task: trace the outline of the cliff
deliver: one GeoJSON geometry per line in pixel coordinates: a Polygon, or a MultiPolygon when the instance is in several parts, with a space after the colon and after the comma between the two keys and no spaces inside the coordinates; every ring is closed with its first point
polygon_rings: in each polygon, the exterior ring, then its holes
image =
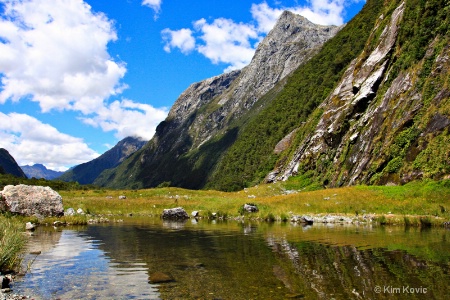
{"type": "Polygon", "coordinates": [[[318,108],[322,114],[313,130],[305,128],[298,129],[304,131],[304,136],[293,151],[267,176],[266,181],[285,180],[292,176],[311,172],[326,186],[336,186],[360,184],[402,184],[412,180],[425,178],[438,179],[447,178],[450,173],[450,148],[448,130],[450,123],[449,80],[450,60],[449,19],[448,14],[443,14],[448,7],[443,2],[429,1],[424,5],[414,1],[405,1],[398,4],[391,13],[380,16],[371,33],[364,51],[348,66],[336,87],[318,108]],[[431,19],[435,27],[429,27],[431,19]]]}

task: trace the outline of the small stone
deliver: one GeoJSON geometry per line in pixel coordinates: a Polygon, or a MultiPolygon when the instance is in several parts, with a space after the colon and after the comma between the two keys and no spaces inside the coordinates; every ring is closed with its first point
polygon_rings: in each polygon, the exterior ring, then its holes
{"type": "Polygon", "coordinates": [[[244,208],[243,206],[244,211],[249,212],[258,212],[259,210],[257,206],[253,204],[246,204],[248,203],[244,204],[244,208]]]}
{"type": "Polygon", "coordinates": [[[77,209],[77,214],[84,214],[84,211],[80,208],[77,209]]]}
{"type": "Polygon", "coordinates": [[[75,215],[75,210],[73,208],[69,208],[65,211],[64,215],[67,216],[71,216],[75,215]]]}
{"type": "Polygon", "coordinates": [[[33,231],[34,231],[36,226],[30,222],[27,222],[26,225],[26,230],[33,231]]]}
{"type": "Polygon", "coordinates": [[[193,211],[191,214],[191,216],[196,217],[200,216],[199,215],[199,212],[197,211],[193,211]]]}

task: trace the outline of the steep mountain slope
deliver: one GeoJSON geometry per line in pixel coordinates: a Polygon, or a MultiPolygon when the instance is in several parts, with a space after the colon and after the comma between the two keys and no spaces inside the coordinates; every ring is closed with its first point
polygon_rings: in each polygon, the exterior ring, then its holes
{"type": "Polygon", "coordinates": [[[18,165],[14,158],[12,157],[6,149],[0,148],[0,174],[11,174],[17,177],[20,177],[27,178],[27,177],[20,167],[18,165]]]}
{"type": "Polygon", "coordinates": [[[103,172],[95,182],[107,186],[137,188],[155,186],[162,183],[189,188],[208,188],[224,190],[236,190],[259,183],[291,179],[326,186],[339,186],[363,183],[372,184],[402,183],[421,178],[441,179],[450,177],[450,19],[450,0],[368,0],[361,12],[318,50],[314,46],[301,63],[285,66],[292,61],[282,54],[286,45],[300,47],[293,53],[302,53],[304,36],[295,42],[290,39],[300,31],[288,21],[290,14],[285,13],[266,41],[261,43],[251,65],[242,70],[223,75],[192,85],[175,103],[167,119],[158,126],[155,137],[147,145],[116,168],[103,172]],[[283,30],[291,32],[284,37],[283,30]]]}
{"type": "MultiPolygon", "coordinates": [[[[347,65],[363,50],[371,31],[383,8],[383,1],[373,0],[367,2],[363,8],[336,36],[325,43],[320,52],[306,63],[300,66],[288,80],[283,89],[267,107],[251,119],[245,126],[241,128],[239,137],[225,154],[207,184],[207,188],[226,190],[236,190],[259,183],[273,168],[280,155],[284,157],[285,153],[275,154],[274,149],[282,138],[296,130],[300,126],[308,120],[308,124],[315,121],[319,112],[312,113],[325,99],[341,77],[347,65]]],[[[291,139],[301,138],[302,131],[298,131],[295,135],[291,134],[291,139]]],[[[290,143],[285,143],[285,148],[289,148],[290,143]]]]}
{"type": "Polygon", "coordinates": [[[48,169],[43,165],[41,164],[35,164],[32,166],[27,165],[25,166],[20,166],[20,167],[29,179],[30,178],[38,178],[36,179],[43,178],[49,180],[55,179],[56,178],[62,175],[65,172],[60,172],[48,169]]]}
{"type": "Polygon", "coordinates": [[[340,28],[333,26],[319,26],[298,15],[288,12],[284,12],[274,28],[260,44],[250,64],[242,70],[228,73],[191,85],[175,102],[166,120],[159,125],[154,138],[141,150],[114,170],[109,170],[101,175],[94,183],[115,187],[144,187],[155,186],[167,181],[172,185],[190,188],[200,188],[204,186],[221,156],[237,137],[238,130],[232,127],[243,123],[269,102],[274,96],[266,96],[271,89],[276,87],[272,94],[276,94],[281,88],[289,74],[305,61],[314,55],[325,41],[334,36],[340,28]]]}
{"type": "Polygon", "coordinates": [[[68,182],[75,181],[81,184],[92,184],[99,174],[106,169],[115,167],[128,157],[144,146],[147,142],[138,138],[128,137],[120,141],[112,148],[94,160],[81,164],[67,171],[57,179],[68,182]]]}
{"type": "Polygon", "coordinates": [[[329,186],[337,186],[364,183],[372,184],[403,183],[416,179],[425,178],[441,179],[450,175],[450,138],[449,134],[450,114],[450,1],[424,1],[408,0],[403,2],[391,1],[384,14],[378,19],[364,50],[347,68],[338,85],[316,111],[318,121],[309,120],[309,124],[299,128],[299,137],[294,148],[280,160],[275,170],[267,177],[267,181],[284,180],[294,175],[309,174],[329,186]]]}

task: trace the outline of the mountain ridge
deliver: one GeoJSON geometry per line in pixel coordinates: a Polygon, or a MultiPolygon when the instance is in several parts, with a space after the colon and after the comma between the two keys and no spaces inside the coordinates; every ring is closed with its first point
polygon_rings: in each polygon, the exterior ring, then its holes
{"type": "Polygon", "coordinates": [[[145,145],[146,141],[136,137],[126,137],[117,143],[115,146],[98,157],[88,162],[76,166],[65,172],[60,176],[56,178],[56,179],[68,182],[73,181],[77,182],[80,184],[92,184],[99,174],[106,169],[115,167],[128,157],[145,145]]]}
{"type": "Polygon", "coordinates": [[[274,88],[280,90],[292,71],[315,54],[323,43],[339,31],[341,27],[315,25],[303,17],[289,12],[284,12],[273,29],[259,45],[250,64],[241,70],[230,72],[193,84],[175,101],[166,120],[160,123],[152,140],[140,151],[116,169],[107,171],[99,176],[95,183],[103,186],[120,187],[129,183],[134,188],[149,187],[169,182],[173,185],[189,188],[202,188],[208,180],[223,152],[235,141],[239,130],[233,124],[244,122],[251,117],[252,111],[260,109],[254,105],[258,102],[262,108],[265,104],[261,99],[274,88]],[[133,178],[132,183],[129,178],[133,178]]]}
{"type": "Polygon", "coordinates": [[[29,178],[33,178],[33,177],[38,179],[43,178],[49,180],[55,179],[56,178],[62,175],[65,172],[50,170],[52,169],[48,169],[42,164],[33,164],[35,165],[29,166],[30,165],[20,166],[20,167],[26,175],[29,178]]]}

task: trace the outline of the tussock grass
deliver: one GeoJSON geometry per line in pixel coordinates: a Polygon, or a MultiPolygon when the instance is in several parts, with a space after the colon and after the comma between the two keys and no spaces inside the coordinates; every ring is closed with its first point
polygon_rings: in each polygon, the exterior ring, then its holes
{"type": "Polygon", "coordinates": [[[409,226],[424,226],[439,225],[443,222],[450,220],[450,180],[416,182],[402,186],[360,186],[308,191],[304,186],[296,189],[295,180],[291,182],[262,185],[236,192],[227,192],[196,190],[188,190],[177,188],[162,188],[139,190],[109,190],[67,191],[61,192],[66,210],[70,207],[99,215],[148,215],[157,216],[161,214],[163,209],[181,206],[189,212],[196,210],[200,212],[200,217],[210,217],[214,212],[218,215],[231,218],[240,216],[240,209],[244,203],[255,203],[260,210],[255,213],[245,213],[243,217],[264,220],[274,220],[285,221],[293,214],[339,214],[353,216],[372,215],[374,220],[382,224],[403,224],[409,226]],[[118,199],[122,194],[126,199],[118,199]]]}
{"type": "Polygon", "coordinates": [[[20,220],[0,215],[0,271],[5,270],[11,269],[19,265],[21,260],[20,256],[20,252],[25,244],[26,240],[23,232],[25,228],[24,224],[20,220]]]}

